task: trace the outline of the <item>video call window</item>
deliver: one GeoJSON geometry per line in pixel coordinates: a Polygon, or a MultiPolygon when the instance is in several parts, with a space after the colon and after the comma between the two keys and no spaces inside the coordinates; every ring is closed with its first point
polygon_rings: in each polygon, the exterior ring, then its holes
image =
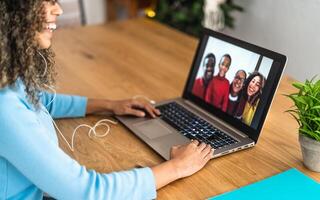
{"type": "Polygon", "coordinates": [[[259,104],[260,98],[273,62],[273,60],[242,48],[215,38],[209,37],[206,47],[203,54],[197,74],[192,87],[192,94],[202,99],[207,103],[224,112],[240,120],[244,123],[250,126],[256,111],[259,104]]]}

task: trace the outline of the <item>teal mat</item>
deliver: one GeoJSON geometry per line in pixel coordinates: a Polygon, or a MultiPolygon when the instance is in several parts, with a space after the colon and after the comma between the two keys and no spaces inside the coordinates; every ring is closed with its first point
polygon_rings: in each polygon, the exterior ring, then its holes
{"type": "Polygon", "coordinates": [[[287,200],[297,200],[316,199],[320,200],[320,185],[315,181],[302,173],[296,169],[291,169],[276,175],[257,182],[243,187],[220,195],[213,197],[209,198],[209,200],[266,200],[287,200]]]}

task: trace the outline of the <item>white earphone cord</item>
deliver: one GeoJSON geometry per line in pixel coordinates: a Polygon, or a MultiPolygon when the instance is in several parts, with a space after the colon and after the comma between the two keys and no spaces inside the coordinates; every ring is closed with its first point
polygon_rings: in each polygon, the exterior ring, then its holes
{"type": "MultiPolygon", "coordinates": [[[[74,152],[74,140],[78,129],[82,127],[86,127],[89,128],[88,136],[91,137],[92,133],[96,137],[102,138],[108,135],[111,129],[108,123],[106,122],[108,122],[115,125],[118,123],[116,122],[108,119],[104,119],[100,120],[93,126],[88,125],[86,124],[82,124],[76,127],[73,132],[71,138],[71,144],[70,144],[61,131],[58,126],[55,122],[46,108],[44,108],[44,110],[50,117],[55,127],[62,138],[66,143],[72,152],[73,150],[74,152]],[[104,126],[107,128],[106,132],[102,134],[98,134],[95,129],[100,126],[104,126]]],[[[55,99],[57,94],[55,89],[45,84],[46,87],[52,91],[54,95],[51,101],[44,107],[46,107],[50,105],[55,99]]],[[[150,102],[151,104],[155,104],[156,102],[143,95],[137,95],[131,98],[135,99],[142,98],[143,98],[150,102]]],[[[45,69],[43,74],[41,75],[43,76],[46,74],[47,70],[47,62],[44,56],[38,51],[36,52],[41,56],[44,61],[45,65],[45,69]]]]}
{"type": "MultiPolygon", "coordinates": [[[[69,143],[61,131],[58,126],[52,118],[50,114],[47,110],[48,109],[44,109],[44,110],[50,117],[54,125],[58,132],[66,143],[72,152],[73,150],[74,152],[74,142],[75,136],[79,128],[84,127],[90,128],[89,129],[88,136],[91,137],[92,137],[92,133],[95,137],[97,137],[101,138],[107,136],[111,129],[108,123],[107,122],[111,123],[115,125],[117,124],[117,122],[107,119],[103,119],[98,121],[94,126],[92,126],[85,124],[81,124],[75,128],[72,134],[71,140],[71,144],[69,143]],[[100,126],[104,126],[108,129],[102,134],[100,134],[96,132],[96,128],[100,126]]],[[[48,87],[51,91],[52,89],[54,96],[52,100],[46,105],[46,107],[52,103],[55,100],[56,96],[56,91],[51,87],[47,85],[44,86],[48,87]]]]}
{"type": "Polygon", "coordinates": [[[44,56],[38,51],[36,52],[41,56],[44,61],[45,65],[45,69],[42,75],[40,76],[43,77],[47,72],[47,65],[48,67],[47,62],[44,56]]]}
{"type": "MultiPolygon", "coordinates": [[[[74,140],[78,129],[82,127],[86,127],[89,128],[88,136],[91,137],[92,137],[92,132],[94,136],[100,138],[107,136],[111,129],[108,123],[107,122],[111,123],[115,125],[117,124],[117,122],[107,119],[103,119],[98,121],[94,126],[91,126],[86,124],[82,124],[76,127],[73,132],[72,135],[71,140],[71,144],[69,143],[61,131],[58,127],[58,126],[55,122],[46,108],[44,108],[44,110],[50,117],[55,127],[62,138],[66,143],[72,152],[73,150],[74,152],[74,140]],[[100,126],[104,126],[108,129],[102,134],[98,134],[96,131],[96,128],[100,126]]],[[[52,99],[45,107],[46,107],[48,106],[55,100],[56,96],[56,90],[53,88],[45,84],[46,87],[52,91],[54,95],[52,99]]],[[[41,53],[37,51],[39,55],[43,58],[45,65],[45,70],[42,76],[44,76],[47,70],[47,62],[45,58],[41,53]]]]}

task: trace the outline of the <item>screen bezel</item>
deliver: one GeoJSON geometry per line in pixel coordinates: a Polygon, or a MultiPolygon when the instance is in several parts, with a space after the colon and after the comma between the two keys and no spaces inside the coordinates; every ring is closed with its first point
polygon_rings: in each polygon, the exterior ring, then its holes
{"type": "Polygon", "coordinates": [[[239,130],[256,142],[257,142],[262,128],[264,123],[273,98],[286,64],[286,56],[264,48],[258,46],[226,35],[209,29],[204,28],[202,34],[201,38],[198,44],[197,50],[194,56],[191,68],[189,72],[188,79],[184,88],[182,98],[192,102],[221,120],[239,130]],[[235,118],[207,103],[200,98],[192,94],[192,88],[200,63],[202,59],[206,44],[208,40],[209,36],[216,38],[253,52],[269,58],[273,60],[272,64],[265,87],[263,89],[262,96],[258,106],[257,111],[260,109],[260,121],[255,129],[243,123],[238,119],[235,118]],[[262,105],[265,108],[261,108],[262,105]]]}

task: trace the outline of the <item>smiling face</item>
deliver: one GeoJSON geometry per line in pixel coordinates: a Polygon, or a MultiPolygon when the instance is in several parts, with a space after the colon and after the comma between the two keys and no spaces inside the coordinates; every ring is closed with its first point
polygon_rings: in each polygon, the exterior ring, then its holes
{"type": "Polygon", "coordinates": [[[209,58],[206,64],[205,69],[204,77],[205,81],[207,81],[211,80],[212,77],[214,72],[214,62],[215,64],[214,58],[209,58]]]}
{"type": "Polygon", "coordinates": [[[43,3],[45,18],[45,22],[43,25],[43,29],[41,32],[37,32],[36,36],[36,40],[37,40],[39,44],[42,49],[46,49],[50,47],[52,42],[51,42],[53,34],[53,32],[56,28],[56,23],[57,17],[63,13],[63,12],[60,6],[56,1],[57,0],[47,0],[49,1],[44,1],[43,3]]]}
{"type": "Polygon", "coordinates": [[[247,89],[247,93],[249,97],[253,96],[255,94],[260,90],[261,86],[261,80],[260,76],[255,76],[250,82],[247,89]]]}
{"type": "Polygon", "coordinates": [[[231,62],[230,58],[226,56],[222,57],[222,58],[219,65],[219,74],[217,74],[221,77],[225,77],[226,74],[229,69],[231,62]]]}
{"type": "Polygon", "coordinates": [[[236,74],[232,83],[232,88],[231,95],[233,96],[237,96],[241,89],[242,89],[246,76],[245,72],[243,71],[238,71],[236,74]]]}

